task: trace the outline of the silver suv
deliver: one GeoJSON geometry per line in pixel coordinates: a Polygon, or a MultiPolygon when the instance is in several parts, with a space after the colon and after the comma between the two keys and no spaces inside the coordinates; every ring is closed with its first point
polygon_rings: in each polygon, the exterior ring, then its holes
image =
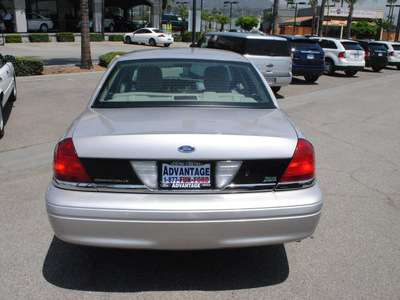
{"type": "Polygon", "coordinates": [[[347,76],[352,76],[365,67],[365,53],[362,47],[356,41],[340,39],[330,38],[310,38],[313,39],[318,39],[318,42],[325,52],[325,70],[323,74],[332,75],[339,70],[344,71],[347,76]]]}
{"type": "Polygon", "coordinates": [[[380,41],[378,42],[384,45],[384,46],[388,51],[388,65],[396,66],[399,71],[400,69],[400,42],[394,42],[380,41]]]}
{"type": "Polygon", "coordinates": [[[211,32],[204,35],[197,45],[202,48],[213,48],[233,51],[241,54],[253,62],[253,63],[263,75],[274,92],[278,92],[282,86],[289,85],[292,79],[292,62],[288,43],[285,38],[274,36],[265,36],[260,34],[225,32],[211,32]]]}

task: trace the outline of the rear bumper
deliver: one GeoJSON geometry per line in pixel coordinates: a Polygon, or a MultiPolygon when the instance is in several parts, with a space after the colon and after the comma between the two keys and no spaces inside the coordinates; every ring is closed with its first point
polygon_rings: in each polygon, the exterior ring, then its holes
{"type": "Polygon", "coordinates": [[[379,67],[384,68],[388,63],[388,61],[366,61],[366,67],[379,67]]]}
{"type": "Polygon", "coordinates": [[[184,194],[136,194],[114,193],[84,192],[59,189],[51,184],[46,195],[46,206],[49,219],[56,236],[67,242],[86,245],[109,247],[153,249],[205,249],[254,246],[284,243],[303,239],[313,234],[318,223],[322,209],[323,199],[318,183],[309,188],[300,190],[269,192],[220,194],[184,194]]]}
{"type": "Polygon", "coordinates": [[[297,67],[293,66],[293,68],[292,72],[294,76],[304,76],[308,75],[313,76],[319,76],[323,75],[324,70],[324,66],[323,66],[316,68],[311,68],[297,67]]]}

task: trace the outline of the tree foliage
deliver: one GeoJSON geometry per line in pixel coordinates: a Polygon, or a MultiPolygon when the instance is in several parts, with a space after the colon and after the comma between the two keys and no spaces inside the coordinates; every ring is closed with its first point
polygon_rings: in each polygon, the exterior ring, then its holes
{"type": "Polygon", "coordinates": [[[215,16],[216,22],[221,25],[220,30],[221,31],[225,30],[224,29],[224,25],[230,23],[231,21],[231,19],[227,16],[220,14],[222,15],[219,15],[215,16]]]}
{"type": "Polygon", "coordinates": [[[258,19],[254,17],[239,17],[235,23],[235,26],[240,26],[242,29],[250,31],[252,29],[258,25],[259,23],[258,19]]]}
{"type": "Polygon", "coordinates": [[[352,36],[355,35],[357,39],[372,39],[375,37],[376,33],[376,27],[370,24],[366,21],[359,21],[361,22],[353,23],[351,27],[351,32],[352,36]]]}

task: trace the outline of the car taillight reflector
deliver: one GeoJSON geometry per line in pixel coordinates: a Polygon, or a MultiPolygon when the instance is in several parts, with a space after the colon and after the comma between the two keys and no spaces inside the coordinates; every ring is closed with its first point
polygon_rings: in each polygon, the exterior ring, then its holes
{"type": "Polygon", "coordinates": [[[339,58],[346,58],[346,53],[344,52],[340,52],[338,55],[339,58]]]}
{"type": "Polygon", "coordinates": [[[280,181],[280,183],[288,183],[304,181],[310,180],[315,177],[315,166],[314,149],[311,143],[303,139],[299,139],[295,152],[290,163],[280,181]]]}
{"type": "Polygon", "coordinates": [[[394,52],[392,50],[390,53],[389,51],[389,56],[392,57],[394,56],[394,52]]]}
{"type": "Polygon", "coordinates": [[[165,35],[164,34],[160,34],[160,35],[157,36],[159,37],[165,37],[165,35]]]}
{"type": "Polygon", "coordinates": [[[77,155],[74,145],[71,138],[69,138],[62,141],[56,146],[54,156],[54,177],[58,180],[69,182],[86,183],[92,183],[92,181],[88,175],[77,155]]]}
{"type": "Polygon", "coordinates": [[[370,51],[365,51],[365,57],[370,57],[370,51]]]}

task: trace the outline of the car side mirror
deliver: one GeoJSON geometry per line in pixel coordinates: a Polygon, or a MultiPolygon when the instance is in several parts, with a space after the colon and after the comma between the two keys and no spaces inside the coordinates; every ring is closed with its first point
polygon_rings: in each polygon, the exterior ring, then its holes
{"type": "Polygon", "coordinates": [[[11,55],[5,55],[4,58],[6,62],[15,62],[16,60],[15,56],[11,55]]]}

